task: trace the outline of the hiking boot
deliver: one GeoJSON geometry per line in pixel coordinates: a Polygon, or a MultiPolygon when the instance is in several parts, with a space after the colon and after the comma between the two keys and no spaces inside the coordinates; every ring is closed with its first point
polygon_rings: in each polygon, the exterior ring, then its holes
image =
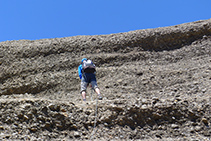
{"type": "Polygon", "coordinates": [[[101,100],[103,99],[101,95],[98,95],[98,99],[101,100]]]}

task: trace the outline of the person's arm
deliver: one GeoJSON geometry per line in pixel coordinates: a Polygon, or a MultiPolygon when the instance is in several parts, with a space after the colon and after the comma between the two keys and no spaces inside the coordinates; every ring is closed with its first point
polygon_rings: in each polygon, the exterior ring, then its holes
{"type": "Polygon", "coordinates": [[[82,66],[81,64],[78,68],[78,73],[81,80],[82,78],[82,66]]]}

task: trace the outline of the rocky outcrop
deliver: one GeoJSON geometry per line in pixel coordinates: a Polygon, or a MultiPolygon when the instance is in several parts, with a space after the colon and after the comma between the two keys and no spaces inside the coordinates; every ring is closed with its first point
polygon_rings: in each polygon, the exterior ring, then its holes
{"type": "MultiPolygon", "coordinates": [[[[202,140],[210,139],[211,131],[211,111],[210,107],[211,103],[211,68],[210,64],[211,60],[211,19],[167,27],[133,31],[118,34],[87,36],[80,36],[61,38],[36,40],[32,41],[26,40],[0,42],[0,86],[1,134],[0,139],[28,139],[32,140],[39,139],[57,140],[94,139],[108,140],[141,139],[160,139],[164,140],[173,139],[190,139],[192,138],[202,140]],[[81,98],[79,93],[80,83],[77,72],[77,68],[83,56],[93,60],[97,67],[97,74],[98,84],[104,97],[103,101],[98,101],[96,112],[96,101],[91,101],[91,92],[88,88],[87,104],[81,104],[81,98]]],[[[93,94],[94,99],[97,95],[93,94]]]]}

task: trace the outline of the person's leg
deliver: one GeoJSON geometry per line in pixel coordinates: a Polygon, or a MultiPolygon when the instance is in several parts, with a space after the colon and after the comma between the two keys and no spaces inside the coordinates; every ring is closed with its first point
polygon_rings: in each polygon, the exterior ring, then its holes
{"type": "Polygon", "coordinates": [[[86,91],[83,91],[81,92],[83,101],[86,101],[86,91]]]}
{"type": "Polygon", "coordinates": [[[87,83],[84,78],[82,78],[81,83],[81,93],[83,101],[86,101],[86,93],[87,83]]]}
{"type": "Polygon", "coordinates": [[[93,90],[94,89],[98,96],[98,99],[101,100],[102,100],[102,96],[101,96],[99,87],[97,85],[96,81],[92,81],[91,83],[92,85],[93,90]]]}
{"type": "Polygon", "coordinates": [[[98,95],[98,99],[101,100],[102,100],[102,97],[100,93],[100,89],[97,87],[96,86],[95,91],[98,95]]]}
{"type": "Polygon", "coordinates": [[[98,99],[101,100],[102,100],[102,97],[100,93],[100,89],[98,88],[96,79],[95,74],[92,74],[91,79],[91,83],[92,87],[98,95],[98,99]]]}
{"type": "Polygon", "coordinates": [[[100,90],[97,86],[95,89],[95,92],[99,95],[100,94],[100,90]]]}

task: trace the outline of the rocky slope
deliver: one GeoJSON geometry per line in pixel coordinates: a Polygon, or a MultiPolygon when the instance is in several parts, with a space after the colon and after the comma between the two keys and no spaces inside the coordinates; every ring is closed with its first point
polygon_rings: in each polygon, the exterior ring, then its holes
{"type": "MultiPolygon", "coordinates": [[[[141,140],[189,140],[194,139],[203,140],[207,140],[211,139],[211,19],[200,21],[173,26],[153,29],[140,30],[123,33],[106,35],[84,36],[79,36],[53,39],[8,41],[0,43],[0,139],[11,140],[17,139],[24,140],[141,140]],[[80,86],[80,81],[77,72],[77,68],[83,56],[93,60],[97,67],[97,78],[99,87],[104,98],[102,101],[91,100],[91,96],[92,92],[89,88],[87,96],[88,101],[85,105],[81,103],[80,86]]],[[[93,93],[92,97],[95,99],[96,95],[93,93]]]]}

